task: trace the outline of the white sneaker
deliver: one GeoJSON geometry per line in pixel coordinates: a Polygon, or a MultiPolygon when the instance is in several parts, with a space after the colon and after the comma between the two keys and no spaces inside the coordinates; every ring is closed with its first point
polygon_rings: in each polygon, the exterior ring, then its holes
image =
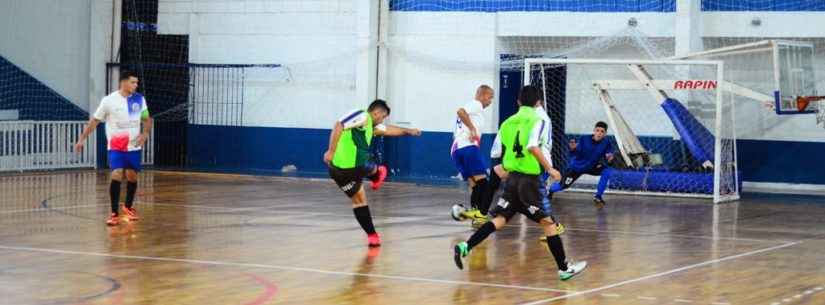
{"type": "Polygon", "coordinates": [[[580,262],[567,262],[567,270],[561,271],[563,270],[558,270],[559,277],[563,282],[581,273],[586,269],[587,265],[587,261],[582,261],[580,262]]]}

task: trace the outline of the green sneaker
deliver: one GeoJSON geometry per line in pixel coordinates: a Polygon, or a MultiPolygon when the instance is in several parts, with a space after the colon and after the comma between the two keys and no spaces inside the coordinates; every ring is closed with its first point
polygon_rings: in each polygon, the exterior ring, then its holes
{"type": "Polygon", "coordinates": [[[563,271],[559,270],[558,272],[560,280],[565,281],[579,274],[584,271],[587,266],[587,261],[582,261],[580,262],[567,262],[567,269],[563,271]]]}
{"type": "Polygon", "coordinates": [[[463,269],[463,265],[462,258],[467,256],[469,252],[468,245],[466,242],[461,242],[457,244],[456,244],[454,248],[454,261],[456,265],[459,269],[463,269]]]}

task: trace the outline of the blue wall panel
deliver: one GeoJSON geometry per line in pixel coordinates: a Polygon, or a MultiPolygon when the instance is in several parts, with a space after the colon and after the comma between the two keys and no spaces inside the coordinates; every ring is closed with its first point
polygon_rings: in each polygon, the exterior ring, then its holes
{"type": "MultiPolygon", "coordinates": [[[[560,11],[583,12],[675,12],[676,6],[675,0],[596,0],[582,1],[560,0],[489,0],[485,1],[469,0],[390,0],[390,10],[397,11],[487,12],[520,11],[560,11]]],[[[825,1],[818,0],[702,0],[702,11],[825,11],[825,1]]]]}
{"type": "Polygon", "coordinates": [[[819,0],[795,0],[791,1],[785,0],[702,0],[702,10],[705,11],[825,11],[825,1],[819,0]]]}
{"type": "Polygon", "coordinates": [[[88,114],[68,100],[0,55],[0,110],[18,110],[20,120],[88,120],[88,114]]]}
{"type": "Polygon", "coordinates": [[[488,12],[513,11],[561,11],[584,12],[675,12],[675,0],[596,0],[582,1],[560,0],[489,0],[485,1],[469,0],[390,0],[390,10],[397,11],[435,11],[488,12]]]}
{"type": "Polygon", "coordinates": [[[738,164],[740,169],[743,174],[741,179],[745,181],[760,182],[777,182],[792,183],[825,184],[825,162],[821,162],[817,157],[822,155],[825,150],[825,143],[817,142],[765,141],[760,140],[737,140],[737,146],[739,159],[738,164]]]}
{"type": "MultiPolygon", "coordinates": [[[[187,138],[188,166],[194,169],[249,172],[279,172],[284,165],[295,165],[299,171],[307,173],[326,173],[326,166],[322,160],[323,154],[327,147],[330,131],[321,129],[242,127],[199,125],[189,125],[187,138]]],[[[425,132],[419,137],[384,138],[384,160],[391,169],[394,176],[439,178],[446,179],[456,174],[455,170],[449,155],[452,141],[452,133],[444,132],[425,132]]],[[[482,150],[489,152],[493,139],[493,135],[484,135],[482,150]]],[[[485,156],[488,162],[490,156],[485,156]]]]}
{"type": "MultiPolygon", "coordinates": [[[[315,129],[213,126],[202,125],[190,125],[188,129],[188,166],[194,169],[248,172],[279,172],[284,165],[293,164],[303,173],[326,173],[326,168],[321,157],[328,144],[329,130],[315,129]]],[[[738,140],[739,166],[742,173],[741,179],[745,181],[825,184],[825,163],[811,160],[825,150],[825,143],[774,141],[738,140]]],[[[384,138],[384,159],[393,172],[393,176],[444,180],[457,174],[449,155],[453,135],[448,132],[426,132],[419,137],[384,138]]],[[[663,161],[670,166],[677,166],[687,161],[679,159],[679,155],[688,155],[677,141],[662,137],[641,137],[642,143],[665,151],[653,151],[671,157],[663,161]]],[[[494,136],[485,134],[482,141],[482,151],[488,153],[494,136]]],[[[489,163],[489,155],[484,153],[485,159],[489,163]]]]}
{"type": "Polygon", "coordinates": [[[197,169],[220,170],[259,171],[280,171],[284,165],[295,165],[299,171],[308,172],[326,172],[326,167],[322,160],[323,154],[327,146],[329,137],[329,130],[317,129],[283,128],[248,127],[202,125],[189,125],[187,137],[188,166],[197,169]]]}

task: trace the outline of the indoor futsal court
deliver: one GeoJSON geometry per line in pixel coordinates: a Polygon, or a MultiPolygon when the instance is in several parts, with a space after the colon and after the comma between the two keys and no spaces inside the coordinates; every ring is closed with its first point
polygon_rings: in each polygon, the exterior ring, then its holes
{"type": "Polygon", "coordinates": [[[193,304],[577,304],[770,305],[825,304],[825,82],[825,2],[799,0],[74,0],[0,0],[0,305],[193,304]]]}

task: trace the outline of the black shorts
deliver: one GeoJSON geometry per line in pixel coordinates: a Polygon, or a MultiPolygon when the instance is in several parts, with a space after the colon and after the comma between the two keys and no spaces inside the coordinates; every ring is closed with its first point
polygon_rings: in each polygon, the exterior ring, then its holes
{"type": "Polygon", "coordinates": [[[578,172],[570,170],[565,171],[562,177],[560,182],[562,189],[566,189],[570,187],[580,176],[586,174],[594,176],[600,176],[606,167],[603,163],[597,163],[594,167],[584,172],[578,172]]]}
{"type": "Polygon", "coordinates": [[[364,178],[369,176],[374,168],[367,166],[361,166],[349,169],[343,169],[330,165],[329,168],[329,175],[346,195],[351,198],[361,189],[364,178]]]}
{"type": "Polygon", "coordinates": [[[497,203],[492,206],[489,213],[492,217],[500,216],[504,217],[508,220],[517,213],[521,213],[533,221],[538,222],[548,217],[543,211],[541,207],[542,203],[542,196],[539,189],[542,182],[538,175],[527,175],[515,172],[511,172],[504,184],[504,190],[503,194],[497,203]]]}

